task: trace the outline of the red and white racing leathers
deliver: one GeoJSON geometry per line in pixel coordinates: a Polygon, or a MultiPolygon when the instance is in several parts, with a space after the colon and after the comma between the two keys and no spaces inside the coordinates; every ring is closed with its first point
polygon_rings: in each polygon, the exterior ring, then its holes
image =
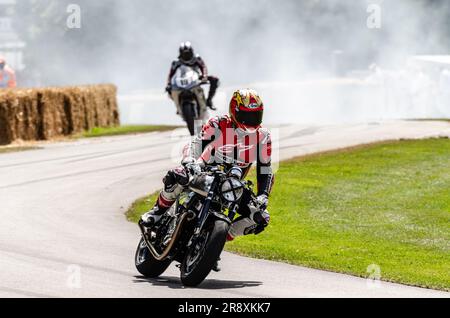
{"type": "MultiPolygon", "coordinates": [[[[183,161],[192,158],[202,165],[208,165],[223,164],[231,166],[238,166],[244,171],[244,177],[247,175],[251,168],[256,162],[258,189],[258,195],[270,195],[274,182],[274,176],[271,165],[272,147],[271,135],[267,129],[261,128],[252,132],[245,132],[240,129],[236,129],[232,120],[229,116],[221,116],[210,119],[203,127],[199,135],[194,138],[192,142],[185,147],[183,153],[183,161]]],[[[170,171],[164,179],[165,188],[161,193],[157,203],[160,208],[166,209],[172,206],[189,181],[189,177],[184,167],[179,167],[170,171]]],[[[247,206],[241,202],[241,207],[238,213],[248,218],[251,212],[247,206]]],[[[235,230],[233,237],[244,234],[235,230]]]]}
{"type": "Polygon", "coordinates": [[[222,116],[210,119],[204,126],[200,134],[185,148],[184,157],[192,157],[208,165],[221,164],[223,163],[232,166],[236,165],[243,169],[245,178],[254,163],[258,164],[257,165],[258,195],[264,194],[270,195],[274,181],[274,177],[271,166],[272,146],[271,136],[267,129],[261,128],[252,132],[245,132],[239,129],[236,129],[232,120],[229,116],[222,116]]]}

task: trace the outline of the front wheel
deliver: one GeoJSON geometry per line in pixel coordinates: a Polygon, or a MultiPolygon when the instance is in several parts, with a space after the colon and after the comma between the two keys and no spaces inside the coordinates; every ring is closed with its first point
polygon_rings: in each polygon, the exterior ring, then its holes
{"type": "Polygon", "coordinates": [[[135,266],[139,273],[148,278],[156,278],[163,274],[171,264],[170,260],[159,261],[155,259],[149,250],[143,238],[142,237],[137,248],[135,256],[135,266]]]}
{"type": "Polygon", "coordinates": [[[183,116],[185,121],[186,121],[188,129],[192,137],[195,135],[195,114],[194,109],[195,105],[191,103],[187,102],[184,102],[182,106],[183,116]]]}
{"type": "Polygon", "coordinates": [[[197,286],[203,282],[209,274],[220,256],[226,243],[226,239],[229,229],[229,225],[224,221],[220,220],[216,220],[210,227],[203,230],[195,245],[192,246],[181,265],[181,280],[184,286],[193,287],[197,286]]]}

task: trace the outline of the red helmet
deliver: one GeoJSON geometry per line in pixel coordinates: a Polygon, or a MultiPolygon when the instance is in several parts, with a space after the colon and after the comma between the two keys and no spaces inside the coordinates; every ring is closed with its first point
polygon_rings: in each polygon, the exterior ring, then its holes
{"type": "Polygon", "coordinates": [[[259,129],[262,123],[264,110],[264,105],[259,95],[256,91],[249,89],[243,89],[235,92],[232,99],[230,103],[230,116],[238,128],[245,129],[243,130],[259,129]]]}

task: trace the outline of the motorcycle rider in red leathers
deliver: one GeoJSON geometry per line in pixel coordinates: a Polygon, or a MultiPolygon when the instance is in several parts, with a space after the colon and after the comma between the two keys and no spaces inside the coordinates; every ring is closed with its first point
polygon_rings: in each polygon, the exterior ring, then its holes
{"type": "Polygon", "coordinates": [[[238,212],[240,217],[234,221],[229,231],[228,240],[232,240],[239,236],[261,233],[269,224],[270,216],[267,210],[268,201],[274,182],[274,176],[271,166],[272,144],[270,132],[261,126],[263,117],[264,105],[259,95],[254,90],[245,89],[235,92],[230,104],[230,115],[221,116],[210,119],[208,123],[203,126],[202,130],[184,150],[182,166],[169,171],[164,180],[164,188],[160,194],[155,207],[150,211],[142,216],[140,222],[143,226],[150,227],[159,222],[162,217],[172,206],[185,187],[189,184],[191,176],[201,172],[207,165],[222,164],[233,166],[239,166],[243,171],[243,179],[247,176],[253,164],[256,163],[258,188],[257,199],[260,209],[255,209],[250,203],[251,196],[248,189],[243,195],[238,212]]]}

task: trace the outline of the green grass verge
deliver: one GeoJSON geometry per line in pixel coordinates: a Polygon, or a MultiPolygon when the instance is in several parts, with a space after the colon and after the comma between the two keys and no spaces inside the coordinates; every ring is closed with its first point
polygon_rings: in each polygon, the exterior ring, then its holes
{"type": "MultiPolygon", "coordinates": [[[[450,139],[431,139],[429,140],[392,142],[358,147],[351,149],[309,156],[281,163],[277,176],[277,182],[272,195],[270,209],[272,216],[271,226],[262,235],[243,237],[226,246],[228,251],[253,257],[279,261],[320,269],[367,277],[367,267],[376,263],[381,269],[382,280],[450,291],[450,139]]],[[[136,201],[127,214],[129,221],[135,221],[154,203],[156,195],[136,201]]]]}
{"type": "Polygon", "coordinates": [[[0,154],[10,153],[15,152],[21,152],[26,151],[39,149],[39,147],[19,147],[21,146],[15,147],[4,147],[0,146],[0,154]]]}
{"type": "Polygon", "coordinates": [[[88,138],[92,138],[108,136],[113,136],[135,134],[142,133],[157,132],[161,132],[173,130],[180,127],[176,126],[160,125],[130,125],[128,126],[123,126],[104,128],[94,128],[76,137],[88,138]]]}
{"type": "Polygon", "coordinates": [[[418,118],[420,119],[413,119],[409,121],[436,121],[449,122],[450,124],[450,118],[438,118],[424,119],[418,118]]]}
{"type": "MultiPolygon", "coordinates": [[[[126,135],[130,135],[134,134],[156,132],[162,132],[174,130],[181,127],[180,126],[158,125],[130,125],[126,126],[122,126],[105,128],[94,128],[86,132],[68,137],[69,139],[92,138],[112,136],[126,135]]],[[[39,149],[39,147],[25,146],[19,146],[15,147],[7,146],[0,146],[0,154],[5,153],[17,152],[31,150],[39,149]]]]}

